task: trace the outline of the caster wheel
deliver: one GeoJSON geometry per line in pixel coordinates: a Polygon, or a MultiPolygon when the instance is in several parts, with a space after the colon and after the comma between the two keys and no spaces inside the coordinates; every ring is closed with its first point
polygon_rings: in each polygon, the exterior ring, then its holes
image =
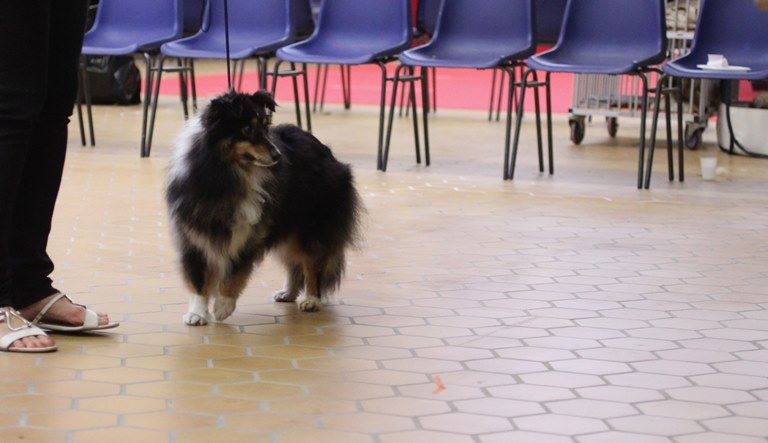
{"type": "Polygon", "coordinates": [[[606,117],[606,124],[608,133],[611,138],[615,138],[617,134],[618,128],[618,119],[615,117],[606,117]]]}
{"type": "Polygon", "coordinates": [[[573,143],[577,145],[581,144],[584,138],[585,132],[585,124],[584,120],[574,119],[569,121],[570,131],[570,138],[573,143]]]}

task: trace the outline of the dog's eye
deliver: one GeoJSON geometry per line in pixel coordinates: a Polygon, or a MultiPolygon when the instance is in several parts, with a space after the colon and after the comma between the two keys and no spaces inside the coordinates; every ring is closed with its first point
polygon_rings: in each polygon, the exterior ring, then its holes
{"type": "Polygon", "coordinates": [[[249,153],[244,153],[242,156],[244,160],[252,162],[256,160],[256,157],[249,153]]]}
{"type": "Polygon", "coordinates": [[[243,136],[244,135],[250,137],[254,136],[256,131],[255,130],[252,126],[247,126],[242,129],[243,136]]]}

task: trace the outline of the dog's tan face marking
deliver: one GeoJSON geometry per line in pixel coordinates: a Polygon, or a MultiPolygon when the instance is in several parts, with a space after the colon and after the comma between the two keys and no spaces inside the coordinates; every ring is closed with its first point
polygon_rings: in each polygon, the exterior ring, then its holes
{"type": "Polygon", "coordinates": [[[245,167],[252,166],[267,167],[274,166],[277,162],[272,156],[270,152],[270,147],[263,144],[256,144],[246,141],[237,141],[232,144],[229,154],[229,160],[234,163],[237,163],[245,167]]]}

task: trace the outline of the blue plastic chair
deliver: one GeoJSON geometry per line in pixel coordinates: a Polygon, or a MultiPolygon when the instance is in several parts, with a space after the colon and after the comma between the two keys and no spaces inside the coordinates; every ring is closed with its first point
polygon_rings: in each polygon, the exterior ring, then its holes
{"type": "MultiPolygon", "coordinates": [[[[656,106],[654,111],[648,162],[646,170],[645,187],[650,187],[651,170],[655,145],[655,135],[659,111],[658,101],[664,86],[666,77],[717,80],[723,80],[724,86],[722,96],[726,111],[726,122],[730,136],[730,147],[719,146],[722,150],[733,154],[735,146],[749,155],[766,158],[765,155],[751,152],[738,141],[733,134],[730,115],[731,97],[729,90],[732,81],[743,80],[759,80],[768,79],[768,13],[758,10],[753,0],[701,0],[700,13],[690,52],[685,56],[669,62],[662,67],[664,76],[657,85],[656,106]],[[749,67],[748,72],[703,70],[697,67],[707,63],[708,54],[723,54],[728,61],[729,65],[749,67]]],[[[678,101],[678,138],[682,140],[682,106],[678,101]]],[[[680,177],[683,181],[683,149],[680,145],[679,150],[680,177]]],[[[669,111],[667,111],[667,128],[669,128],[669,111]]],[[[682,95],[679,90],[678,97],[682,95]]]]}
{"type": "Polygon", "coordinates": [[[384,115],[387,82],[392,80],[387,77],[385,64],[409,46],[412,34],[410,23],[410,0],[324,0],[321,6],[317,26],[311,37],[304,41],[279,49],[276,54],[280,60],[297,63],[308,63],[350,65],[377,64],[381,69],[381,94],[378,139],[378,152],[377,167],[381,169],[382,160],[384,115]]]}
{"type": "MultiPolygon", "coordinates": [[[[241,80],[245,59],[257,57],[260,89],[266,89],[267,61],[277,49],[299,40],[300,36],[307,33],[307,17],[311,18],[308,0],[303,0],[227,0],[230,58],[236,62],[240,60],[240,82],[241,80]]],[[[191,61],[195,59],[227,59],[225,28],[224,0],[206,0],[201,29],[195,35],[163,44],[161,48],[160,67],[164,64],[165,58],[170,57],[188,61],[187,69],[192,66],[191,61]]],[[[302,125],[296,81],[296,75],[305,76],[305,98],[307,94],[305,69],[293,75],[296,98],[296,112],[298,126],[302,125]]],[[[148,151],[150,150],[156,110],[158,88],[156,87],[150,122],[148,151]]],[[[230,84],[236,84],[237,64],[230,74],[230,84]]],[[[307,125],[311,132],[311,120],[307,109],[307,125]]]]}
{"type": "MultiPolygon", "coordinates": [[[[511,122],[512,99],[515,89],[514,67],[522,64],[524,60],[535,52],[536,44],[534,36],[534,0],[484,0],[482,7],[478,7],[477,0],[449,0],[444,3],[440,11],[434,36],[427,44],[404,52],[399,57],[401,64],[395,75],[395,79],[401,79],[400,74],[407,66],[410,72],[401,80],[411,82],[420,80],[425,99],[426,76],[423,68],[456,68],[501,69],[508,74],[510,80],[508,98],[507,131],[505,150],[509,150],[511,122]],[[420,78],[413,75],[413,67],[422,67],[422,74],[420,78]]],[[[384,154],[384,169],[386,168],[393,115],[393,108],[391,108],[384,154]]],[[[426,162],[429,166],[429,151],[426,113],[424,113],[426,162]]],[[[504,177],[508,176],[505,161],[504,177]]],[[[418,158],[418,138],[417,140],[417,160],[418,158]]]]}
{"type": "Polygon", "coordinates": [[[147,136],[150,95],[153,88],[153,74],[159,70],[156,54],[162,44],[181,37],[183,32],[183,0],[101,0],[98,8],[94,25],[84,38],[82,53],[86,55],[108,55],[123,56],[141,53],[146,62],[141,143],[141,156],[147,156],[147,136]]]}
{"type": "MultiPolygon", "coordinates": [[[[566,72],[582,74],[634,75],[640,78],[643,87],[641,105],[641,127],[637,187],[642,188],[643,170],[645,155],[645,130],[649,88],[647,74],[656,65],[664,61],[667,44],[665,18],[665,0],[568,0],[561,32],[556,46],[547,52],[531,57],[527,63],[529,68],[523,76],[523,85],[527,84],[529,76],[534,77],[537,70],[546,73],[545,84],[549,84],[551,72],[566,72]]],[[[523,86],[518,106],[517,123],[509,169],[509,179],[513,178],[517,152],[525,91],[523,86]]],[[[550,160],[553,153],[550,138],[550,160]]],[[[551,162],[549,174],[554,173],[551,162]]]]}

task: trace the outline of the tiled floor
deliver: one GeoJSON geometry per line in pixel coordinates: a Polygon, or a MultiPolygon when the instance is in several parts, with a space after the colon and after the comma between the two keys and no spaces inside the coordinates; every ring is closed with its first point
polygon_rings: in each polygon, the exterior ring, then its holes
{"type": "MultiPolygon", "coordinates": [[[[759,442],[768,436],[768,219],[766,161],[720,156],[722,170],[717,182],[703,182],[698,175],[698,152],[689,152],[685,185],[666,183],[660,156],[652,191],[634,189],[636,125],[624,120],[617,140],[609,140],[601,123],[589,127],[584,146],[570,146],[565,120],[556,122],[556,175],[549,177],[536,172],[532,126],[526,126],[517,179],[506,183],[500,179],[503,125],[486,122],[483,114],[460,114],[441,109],[432,120],[432,167],[414,166],[408,119],[398,121],[389,173],[374,171],[376,111],[358,108],[315,116],[316,134],[353,166],[368,211],[365,245],[350,257],[349,272],[338,296],[319,314],[299,313],[294,305],[273,305],[269,295],[283,283],[279,268],[269,259],[247,288],[235,314],[224,323],[192,328],[180,322],[187,303],[170,243],[161,191],[171,142],[182,121],[174,101],[162,102],[153,158],[138,158],[138,108],[98,107],[96,149],[80,148],[74,133],[51,243],[57,284],[77,300],[108,312],[123,323],[113,332],[92,336],[57,335],[60,352],[39,356],[0,354],[0,440],[88,442],[92,441],[191,442],[570,442],[759,442]]],[[[285,103],[276,118],[287,122],[293,110],[285,103]]]]}

